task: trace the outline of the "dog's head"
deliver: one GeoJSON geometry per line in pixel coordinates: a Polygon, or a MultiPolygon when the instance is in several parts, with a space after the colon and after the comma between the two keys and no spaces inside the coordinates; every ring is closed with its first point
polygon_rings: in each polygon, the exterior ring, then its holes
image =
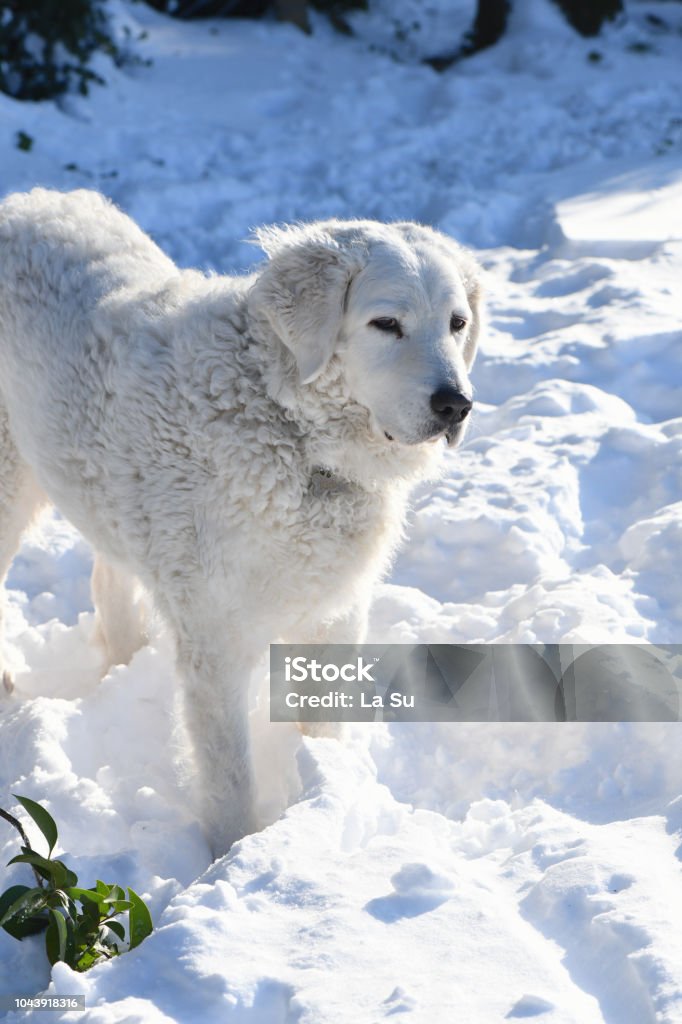
{"type": "Polygon", "coordinates": [[[481,302],[478,266],[471,255],[443,234],[412,223],[383,224],[365,221],[330,221],[313,225],[260,231],[257,238],[270,257],[251,290],[255,304],[296,361],[300,385],[314,387],[335,356],[351,398],[368,412],[370,431],[386,445],[419,445],[445,437],[451,446],[462,440],[472,405],[472,392],[468,374],[474,359],[480,328],[481,302]]]}

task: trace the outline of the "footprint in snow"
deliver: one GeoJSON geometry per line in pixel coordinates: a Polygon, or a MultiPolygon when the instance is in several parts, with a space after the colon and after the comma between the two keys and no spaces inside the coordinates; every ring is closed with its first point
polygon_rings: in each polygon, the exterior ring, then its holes
{"type": "Polygon", "coordinates": [[[415,917],[433,910],[452,897],[454,893],[454,881],[446,875],[435,872],[423,863],[410,863],[404,865],[391,879],[394,889],[394,893],[368,901],[364,909],[374,917],[386,923],[392,923],[401,919],[415,917]]]}
{"type": "Polygon", "coordinates": [[[385,1016],[391,1016],[396,1014],[408,1012],[416,1008],[417,1004],[415,999],[401,987],[396,987],[390,995],[383,1001],[383,1005],[386,1007],[385,1016]]]}
{"type": "Polygon", "coordinates": [[[635,881],[634,876],[626,874],[615,874],[606,882],[606,889],[612,893],[618,893],[630,888],[635,881]]]}
{"type": "Polygon", "coordinates": [[[540,868],[545,869],[563,861],[586,855],[586,844],[584,838],[578,838],[557,844],[538,843],[532,852],[533,859],[540,868]]]}
{"type": "Polygon", "coordinates": [[[505,1019],[527,1018],[539,1016],[551,1011],[555,1008],[554,1004],[541,997],[529,994],[525,994],[518,1000],[505,1016],[505,1019]]]}
{"type": "Polygon", "coordinates": [[[600,281],[613,276],[613,271],[608,267],[598,264],[587,264],[579,265],[571,270],[571,264],[563,264],[562,268],[557,266],[557,273],[545,277],[535,289],[535,295],[539,297],[558,298],[586,290],[600,281]]]}

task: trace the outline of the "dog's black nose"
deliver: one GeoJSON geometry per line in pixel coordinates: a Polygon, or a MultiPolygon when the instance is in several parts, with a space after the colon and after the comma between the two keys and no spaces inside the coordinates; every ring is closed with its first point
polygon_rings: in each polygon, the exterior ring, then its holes
{"type": "Polygon", "coordinates": [[[445,386],[440,388],[431,396],[430,403],[432,410],[444,424],[458,423],[464,420],[472,409],[472,401],[456,389],[450,386],[445,386]]]}

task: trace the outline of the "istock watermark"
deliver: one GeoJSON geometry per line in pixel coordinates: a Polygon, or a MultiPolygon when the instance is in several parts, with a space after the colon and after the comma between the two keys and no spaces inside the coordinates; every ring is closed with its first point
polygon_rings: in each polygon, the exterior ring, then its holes
{"type": "Polygon", "coordinates": [[[284,661],[286,682],[302,683],[310,680],[317,682],[323,681],[328,682],[375,682],[374,678],[371,673],[372,663],[366,664],[360,656],[352,663],[347,663],[338,665],[332,662],[320,662],[314,659],[308,659],[304,656],[293,657],[285,656],[284,661]]]}
{"type": "Polygon", "coordinates": [[[304,645],[274,645],[270,646],[271,721],[479,721],[679,721],[682,705],[682,645],[605,644],[601,645],[554,644],[304,645]]]}

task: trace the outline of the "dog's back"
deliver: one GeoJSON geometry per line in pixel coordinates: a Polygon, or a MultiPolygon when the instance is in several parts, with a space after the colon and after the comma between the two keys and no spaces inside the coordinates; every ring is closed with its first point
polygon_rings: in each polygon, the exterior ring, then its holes
{"type": "Polygon", "coordinates": [[[0,352],[14,344],[24,365],[42,345],[55,345],[62,353],[77,334],[72,330],[74,317],[87,315],[102,297],[131,287],[140,292],[160,288],[170,278],[178,275],[178,269],[133,222],[98,193],[82,190],[66,193],[35,189],[29,193],[13,195],[0,204],[0,352]],[[42,328],[38,337],[35,331],[38,322],[42,328]]]}
{"type": "Polygon", "coordinates": [[[133,273],[141,289],[147,283],[152,287],[178,271],[175,265],[133,221],[96,191],[80,190],[64,193],[36,188],[30,192],[11,195],[0,204],[0,286],[8,281],[22,282],[28,295],[32,276],[46,281],[62,296],[74,282],[87,287],[93,299],[99,294],[130,282],[133,273]],[[88,270],[87,280],[76,281],[85,266],[88,270]]]}
{"type": "Polygon", "coordinates": [[[63,437],[66,449],[69,439],[77,443],[79,417],[83,429],[96,410],[87,408],[89,396],[106,394],[106,376],[113,359],[122,357],[113,350],[126,344],[125,329],[118,331],[118,341],[109,328],[105,305],[157,292],[180,273],[171,261],[130,219],[99,194],[84,190],[64,194],[35,188],[31,193],[12,195],[0,205],[0,403],[11,424],[16,444],[29,464],[37,463],[55,431],[63,437]],[[30,407],[41,411],[26,430],[23,410],[30,407]],[[95,389],[84,385],[92,377],[98,379],[95,389]]]}

